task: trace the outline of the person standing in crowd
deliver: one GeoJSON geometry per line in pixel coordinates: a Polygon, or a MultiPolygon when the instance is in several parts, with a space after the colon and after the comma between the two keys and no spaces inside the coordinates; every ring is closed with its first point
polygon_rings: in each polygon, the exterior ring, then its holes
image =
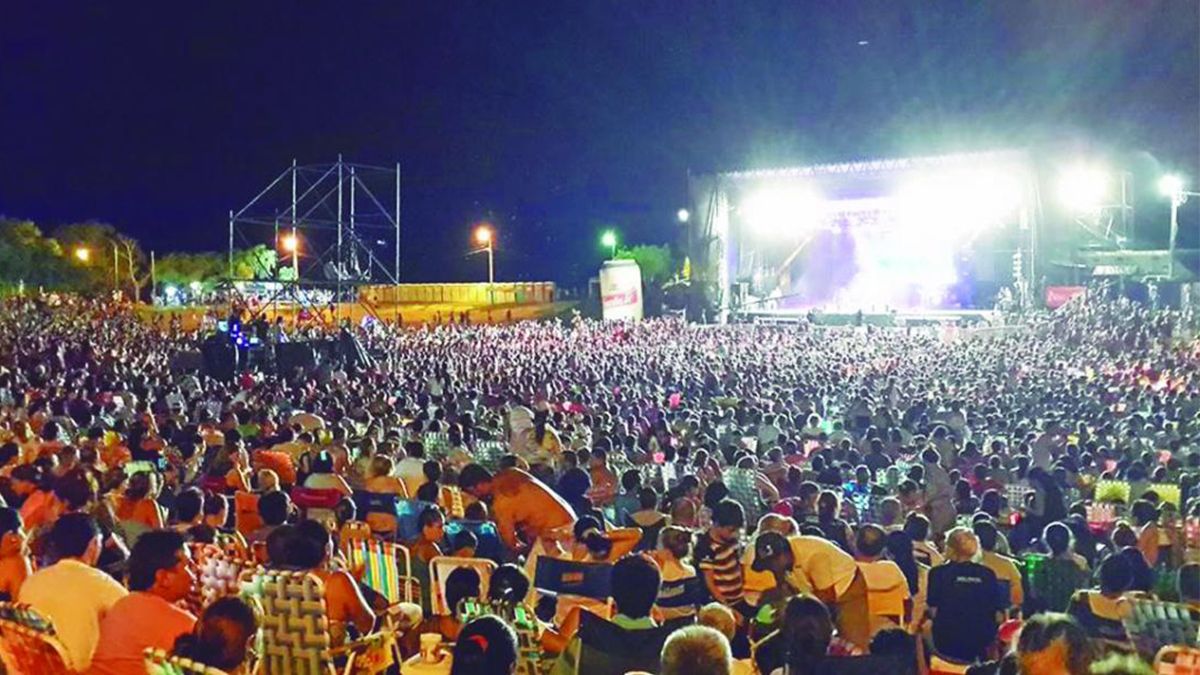
{"type": "Polygon", "coordinates": [[[459,488],[477,499],[488,501],[491,517],[496,523],[499,536],[510,551],[528,552],[531,559],[546,551],[546,541],[569,537],[576,520],[576,513],[566,502],[542,482],[521,469],[503,469],[494,475],[479,464],[471,464],[464,468],[459,477],[459,488]]]}

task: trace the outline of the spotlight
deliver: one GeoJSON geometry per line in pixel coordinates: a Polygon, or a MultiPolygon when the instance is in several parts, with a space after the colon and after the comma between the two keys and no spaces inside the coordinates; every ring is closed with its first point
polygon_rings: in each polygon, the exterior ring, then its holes
{"type": "Polygon", "coordinates": [[[802,188],[792,188],[772,187],[763,189],[750,195],[742,206],[743,216],[751,229],[761,236],[774,237],[784,237],[797,234],[812,229],[820,220],[825,210],[825,204],[818,194],[810,190],[802,188]]]}
{"type": "Polygon", "coordinates": [[[685,208],[680,208],[677,213],[677,218],[678,222],[683,223],[687,223],[690,219],[690,212],[685,208]]]}
{"type": "Polygon", "coordinates": [[[1059,179],[1058,196],[1063,205],[1072,211],[1084,213],[1098,210],[1108,197],[1111,178],[1108,172],[1098,167],[1083,165],[1077,165],[1064,170],[1059,179]]]}
{"type": "Polygon", "coordinates": [[[1182,177],[1176,174],[1167,174],[1160,179],[1158,184],[1160,192],[1166,197],[1175,198],[1184,191],[1184,182],[1182,177]]]}
{"type": "Polygon", "coordinates": [[[164,289],[165,294],[167,298],[172,300],[175,299],[178,294],[179,290],[178,288],[172,285],[167,285],[164,289]]]}

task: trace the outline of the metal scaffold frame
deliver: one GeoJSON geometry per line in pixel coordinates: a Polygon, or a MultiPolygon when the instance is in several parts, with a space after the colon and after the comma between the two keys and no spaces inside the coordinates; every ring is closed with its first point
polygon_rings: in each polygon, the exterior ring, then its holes
{"type": "MultiPolygon", "coordinates": [[[[339,153],[336,163],[300,165],[296,160],[240,209],[229,211],[228,265],[229,277],[233,278],[234,249],[238,246],[253,246],[271,241],[275,251],[282,251],[283,236],[293,236],[304,251],[296,256],[296,277],[291,286],[310,285],[336,288],[338,299],[344,299],[343,290],[367,283],[400,283],[400,230],[401,178],[399,162],[392,168],[346,162],[339,153]],[[389,196],[395,198],[390,208],[383,205],[389,196]]],[[[277,270],[284,268],[288,253],[282,253],[277,270]]]]}

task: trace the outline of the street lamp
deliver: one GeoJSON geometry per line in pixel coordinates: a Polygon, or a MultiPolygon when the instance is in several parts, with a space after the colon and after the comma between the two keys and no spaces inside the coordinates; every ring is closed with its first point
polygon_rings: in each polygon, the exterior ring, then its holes
{"type": "Polygon", "coordinates": [[[1162,194],[1171,200],[1171,209],[1168,254],[1168,280],[1173,279],[1175,268],[1175,254],[1178,230],[1178,213],[1179,207],[1185,204],[1189,197],[1195,196],[1200,197],[1200,192],[1186,190],[1184,180],[1181,176],[1174,174],[1163,175],[1159,182],[1159,187],[1162,194]]]}
{"type": "Polygon", "coordinates": [[[610,249],[610,258],[615,259],[615,254],[617,243],[617,236],[614,230],[605,230],[601,236],[601,244],[610,249]]]}
{"type": "Polygon", "coordinates": [[[686,224],[690,219],[690,212],[685,208],[680,208],[677,213],[677,220],[682,224],[686,224]]]}
{"type": "Polygon", "coordinates": [[[486,224],[481,224],[475,230],[474,235],[475,241],[484,247],[480,250],[486,251],[488,258],[488,285],[494,284],[494,254],[493,243],[494,237],[493,232],[490,226],[486,224]]]}
{"type": "Polygon", "coordinates": [[[292,232],[284,236],[281,243],[283,249],[291,254],[293,271],[294,281],[299,282],[298,259],[298,253],[300,246],[300,242],[295,227],[292,232]]]}
{"type": "Polygon", "coordinates": [[[87,263],[90,259],[91,252],[88,248],[82,247],[77,247],[74,252],[75,257],[82,263],[87,263]]]}

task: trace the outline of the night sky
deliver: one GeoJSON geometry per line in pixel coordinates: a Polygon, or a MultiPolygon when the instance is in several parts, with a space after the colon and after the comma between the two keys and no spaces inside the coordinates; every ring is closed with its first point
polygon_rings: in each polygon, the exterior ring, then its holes
{"type": "MultiPolygon", "coordinates": [[[[666,242],[677,238],[674,212],[685,203],[687,172],[1017,146],[1062,148],[1064,153],[1113,151],[1145,171],[1180,170],[1200,182],[1200,17],[1195,0],[1146,1],[708,2],[695,1],[511,2],[391,2],[9,3],[0,15],[0,213],[53,225],[89,219],[108,221],[155,249],[224,250],[227,210],[239,207],[291,162],[327,163],[343,152],[349,161],[403,165],[404,277],[408,280],[482,279],[482,260],[464,258],[472,222],[486,216],[498,224],[498,278],[550,279],[580,284],[601,259],[596,232],[611,223],[627,242],[666,242]]],[[[1161,204],[1146,204],[1144,218],[1163,218],[1161,204]]]]}

